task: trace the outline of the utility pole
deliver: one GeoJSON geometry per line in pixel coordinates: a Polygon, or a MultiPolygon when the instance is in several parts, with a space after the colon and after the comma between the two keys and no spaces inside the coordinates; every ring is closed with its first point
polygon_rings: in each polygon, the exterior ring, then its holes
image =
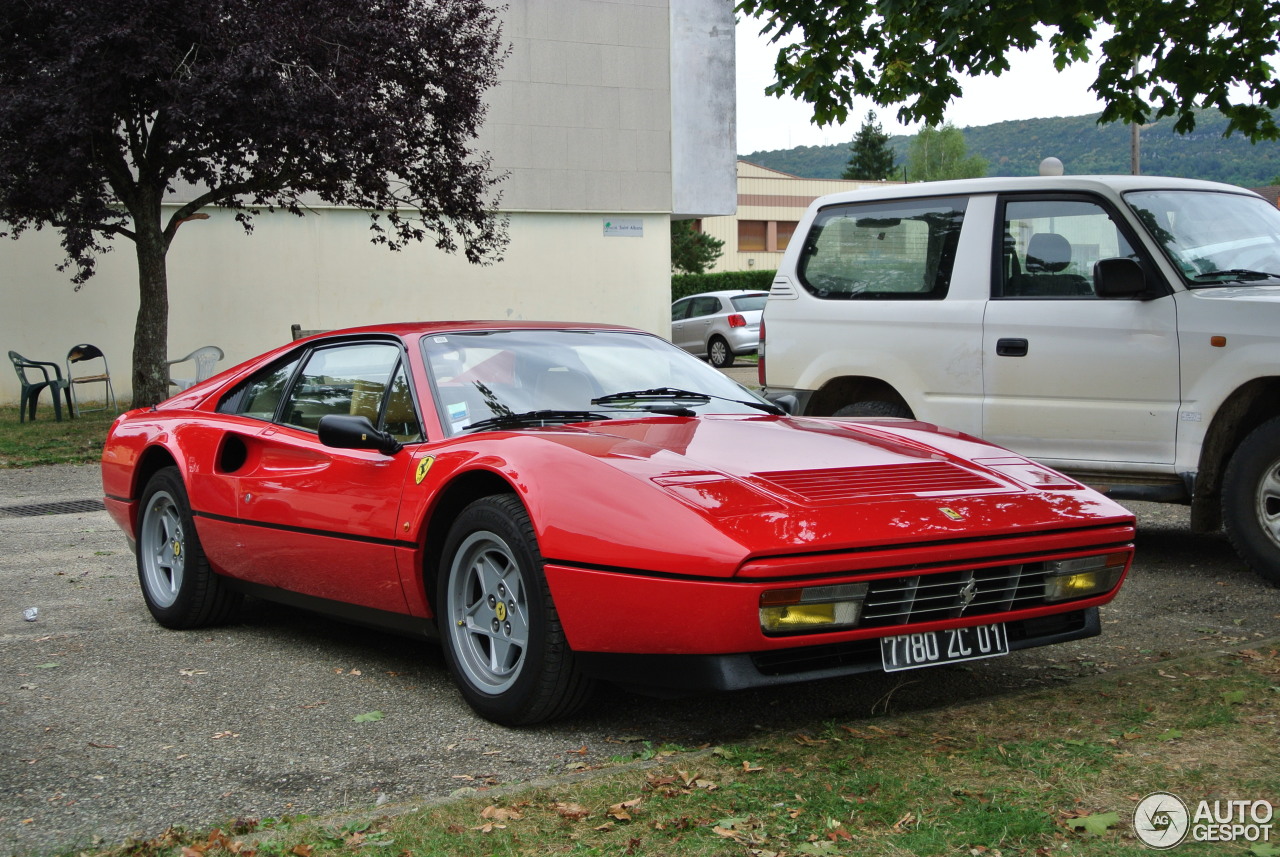
{"type": "Polygon", "coordinates": [[[1134,121],[1131,125],[1131,174],[1135,176],[1141,175],[1140,164],[1140,124],[1134,121]]]}

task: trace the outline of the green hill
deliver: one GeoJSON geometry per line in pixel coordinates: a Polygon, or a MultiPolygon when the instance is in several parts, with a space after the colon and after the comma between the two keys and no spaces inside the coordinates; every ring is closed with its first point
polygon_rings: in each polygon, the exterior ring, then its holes
{"type": "MultiPolygon", "coordinates": [[[[989,176],[1035,175],[1041,159],[1054,155],[1062,160],[1068,174],[1117,174],[1129,172],[1130,127],[1121,124],[1097,125],[1098,114],[1082,116],[1016,120],[962,129],[970,152],[983,156],[990,163],[989,176]]],[[[1227,122],[1216,109],[1199,112],[1196,131],[1183,135],[1175,134],[1171,118],[1144,126],[1141,141],[1141,170],[1144,174],[1209,179],[1251,187],[1270,185],[1280,173],[1280,142],[1251,143],[1239,135],[1223,137],[1227,122]]],[[[803,177],[816,178],[839,178],[849,158],[849,144],[830,145],[744,154],[742,160],[803,177]]],[[[899,135],[890,139],[899,166],[904,163],[911,136],[899,135]]]]}

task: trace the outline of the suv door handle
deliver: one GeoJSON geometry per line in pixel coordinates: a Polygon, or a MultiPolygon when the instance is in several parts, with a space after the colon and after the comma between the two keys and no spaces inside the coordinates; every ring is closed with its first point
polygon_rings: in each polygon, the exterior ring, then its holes
{"type": "Polygon", "coordinates": [[[996,352],[998,356],[1019,357],[1028,355],[1029,344],[1027,339],[1021,338],[1000,338],[996,344],[996,352]]]}

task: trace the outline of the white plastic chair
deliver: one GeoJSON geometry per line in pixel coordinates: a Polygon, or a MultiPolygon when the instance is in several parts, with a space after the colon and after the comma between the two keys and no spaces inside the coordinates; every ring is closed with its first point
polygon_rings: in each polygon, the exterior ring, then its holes
{"type": "Polygon", "coordinates": [[[199,348],[179,360],[168,361],[167,366],[169,367],[190,361],[194,362],[195,368],[195,377],[191,379],[177,379],[170,377],[169,384],[177,387],[180,391],[185,390],[200,382],[209,378],[215,373],[215,364],[225,356],[220,347],[211,345],[199,348]]]}

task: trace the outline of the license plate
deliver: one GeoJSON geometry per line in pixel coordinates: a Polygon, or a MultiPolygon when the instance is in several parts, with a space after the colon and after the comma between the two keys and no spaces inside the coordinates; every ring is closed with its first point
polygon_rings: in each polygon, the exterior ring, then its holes
{"type": "Polygon", "coordinates": [[[999,656],[1009,654],[1005,624],[993,624],[947,629],[880,638],[883,670],[891,672],[999,656]]]}

